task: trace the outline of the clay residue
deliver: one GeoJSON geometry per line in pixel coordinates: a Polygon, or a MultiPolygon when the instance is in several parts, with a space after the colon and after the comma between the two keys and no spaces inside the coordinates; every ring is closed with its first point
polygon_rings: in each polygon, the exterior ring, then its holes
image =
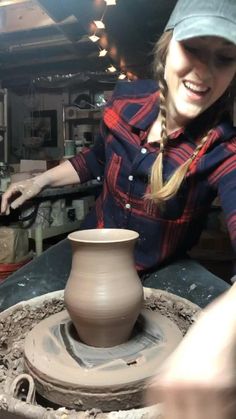
{"type": "Polygon", "coordinates": [[[9,382],[11,382],[13,378],[24,372],[24,362],[23,355],[24,341],[26,336],[33,327],[43,319],[64,309],[64,302],[61,300],[53,300],[49,302],[46,302],[39,307],[34,308],[27,305],[21,307],[6,316],[2,315],[0,319],[0,394],[5,392],[8,390],[9,382]]]}
{"type": "Polygon", "coordinates": [[[160,293],[159,297],[153,296],[146,298],[145,303],[146,308],[154,311],[159,310],[162,315],[169,318],[172,321],[178,326],[184,336],[191,325],[195,321],[200,310],[197,306],[192,305],[192,307],[184,302],[180,298],[178,302],[178,296],[171,297],[171,294],[167,293],[160,293]]]}
{"type": "MultiPolygon", "coordinates": [[[[65,309],[64,302],[61,298],[55,298],[49,301],[46,301],[36,308],[29,305],[18,305],[16,309],[6,315],[3,312],[0,319],[0,410],[7,410],[11,411],[10,406],[13,400],[17,403],[23,403],[3,394],[8,395],[10,384],[14,378],[20,374],[24,373],[24,360],[23,353],[25,337],[32,328],[43,319],[51,315],[59,312],[65,309]]],[[[175,323],[176,323],[184,335],[189,327],[195,320],[200,309],[188,302],[176,296],[171,297],[171,294],[154,290],[157,295],[153,295],[145,299],[145,308],[152,310],[159,310],[162,315],[166,316],[175,323]]],[[[88,412],[79,412],[69,411],[63,407],[59,409],[47,408],[47,412],[45,418],[79,418],[84,419],[94,417],[101,419],[110,417],[114,413],[106,414],[94,409],[88,412]]],[[[32,416],[22,416],[25,417],[38,417],[33,414],[35,406],[32,406],[32,416]]],[[[43,407],[38,403],[37,407],[45,410],[46,405],[43,407]]],[[[145,414],[141,417],[146,418],[151,417],[145,414]]]]}

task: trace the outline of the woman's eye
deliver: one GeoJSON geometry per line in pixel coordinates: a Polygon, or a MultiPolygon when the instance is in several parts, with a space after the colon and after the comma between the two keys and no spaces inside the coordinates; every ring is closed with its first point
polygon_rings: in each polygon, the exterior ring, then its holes
{"type": "Polygon", "coordinates": [[[192,54],[196,54],[200,51],[195,47],[193,47],[185,44],[184,46],[185,50],[192,54]]]}
{"type": "Polygon", "coordinates": [[[232,57],[220,55],[218,56],[216,56],[216,61],[221,65],[225,65],[225,66],[233,64],[235,61],[235,57],[232,57]]]}

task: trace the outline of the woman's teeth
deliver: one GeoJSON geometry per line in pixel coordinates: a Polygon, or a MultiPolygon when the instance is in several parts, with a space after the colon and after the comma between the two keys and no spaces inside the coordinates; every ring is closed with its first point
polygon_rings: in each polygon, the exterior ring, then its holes
{"type": "Polygon", "coordinates": [[[206,93],[209,89],[208,87],[204,87],[198,86],[190,82],[185,81],[184,84],[186,88],[195,93],[206,93]]]}

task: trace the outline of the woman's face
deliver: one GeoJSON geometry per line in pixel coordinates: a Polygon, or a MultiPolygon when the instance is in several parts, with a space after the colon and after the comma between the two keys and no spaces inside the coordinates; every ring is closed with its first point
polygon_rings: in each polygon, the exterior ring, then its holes
{"type": "Polygon", "coordinates": [[[171,39],[165,65],[165,79],[168,87],[167,102],[168,115],[167,122],[173,129],[184,125],[189,122],[203,112],[222,96],[236,74],[236,46],[222,38],[206,36],[208,37],[199,37],[179,42],[175,41],[174,38],[171,39]]]}

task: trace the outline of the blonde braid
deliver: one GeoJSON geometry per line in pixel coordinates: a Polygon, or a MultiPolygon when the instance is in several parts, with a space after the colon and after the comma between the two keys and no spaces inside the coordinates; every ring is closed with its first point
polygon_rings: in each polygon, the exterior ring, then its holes
{"type": "Polygon", "coordinates": [[[152,200],[156,201],[157,202],[161,202],[166,201],[170,199],[176,194],[188,171],[190,166],[204,145],[207,141],[209,137],[210,132],[205,136],[204,136],[200,142],[191,156],[180,166],[178,168],[171,177],[165,184],[162,188],[158,190],[156,188],[151,194],[152,200]]]}
{"type": "Polygon", "coordinates": [[[159,84],[160,90],[160,103],[161,125],[161,130],[160,147],[160,151],[154,163],[153,164],[151,171],[150,181],[151,185],[151,196],[154,192],[152,189],[152,185],[155,185],[155,190],[161,190],[163,186],[163,159],[164,149],[168,139],[166,123],[166,115],[165,96],[166,86],[162,83],[159,84]]]}

